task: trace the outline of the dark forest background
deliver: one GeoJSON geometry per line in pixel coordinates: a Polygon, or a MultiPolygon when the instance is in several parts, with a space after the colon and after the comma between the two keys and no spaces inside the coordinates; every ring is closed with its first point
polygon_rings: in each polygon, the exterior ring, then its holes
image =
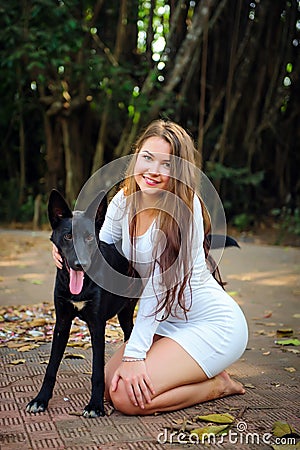
{"type": "Polygon", "coordinates": [[[131,145],[143,127],[156,117],[168,118],[185,126],[194,137],[204,171],[216,187],[224,204],[227,220],[241,230],[256,226],[272,217],[281,227],[300,234],[300,180],[299,176],[300,158],[300,85],[299,81],[300,17],[299,1],[293,0],[168,0],[0,0],[0,7],[0,88],[1,98],[0,121],[0,175],[0,222],[5,223],[34,221],[35,226],[47,221],[45,212],[49,191],[56,186],[72,204],[86,180],[101,166],[131,152],[131,145]]]}

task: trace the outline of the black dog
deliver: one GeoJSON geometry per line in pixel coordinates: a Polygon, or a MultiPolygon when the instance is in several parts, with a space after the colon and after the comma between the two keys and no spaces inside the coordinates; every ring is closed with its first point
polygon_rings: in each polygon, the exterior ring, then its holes
{"type": "MultiPolygon", "coordinates": [[[[54,296],[56,319],[50,359],[41,389],[37,396],[28,404],[26,410],[31,413],[37,413],[45,410],[52,395],[56,379],[57,372],[68,341],[72,321],[76,316],[83,320],[87,323],[91,336],[93,354],[92,373],[92,388],[90,401],[83,411],[84,417],[96,417],[104,415],[104,366],[105,344],[105,326],[107,320],[118,314],[119,321],[124,333],[124,341],[129,338],[133,325],[133,314],[137,299],[137,294],[133,295],[134,299],[112,293],[98,285],[90,275],[93,266],[94,273],[99,272],[106,281],[111,278],[110,267],[122,274],[126,275],[128,270],[128,262],[120,253],[116,247],[99,241],[98,235],[104,220],[107,206],[106,198],[103,196],[101,203],[96,198],[85,211],[77,211],[72,213],[64,199],[57,190],[53,190],[50,195],[48,209],[49,219],[53,230],[51,239],[58,248],[63,259],[63,269],[57,271],[54,296]],[[73,232],[75,220],[81,225],[77,230],[78,237],[75,251],[74,245],[73,232]],[[108,264],[104,263],[103,256],[108,264]]],[[[112,285],[117,281],[111,280],[112,285]]]]}

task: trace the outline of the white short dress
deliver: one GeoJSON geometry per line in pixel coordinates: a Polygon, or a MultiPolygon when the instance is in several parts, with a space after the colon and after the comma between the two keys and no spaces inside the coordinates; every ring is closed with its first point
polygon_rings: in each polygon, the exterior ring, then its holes
{"type": "Polygon", "coordinates": [[[222,288],[216,281],[207,268],[202,244],[204,236],[201,204],[198,197],[194,195],[193,215],[196,232],[193,233],[191,255],[191,272],[190,287],[186,287],[185,294],[185,303],[191,307],[185,316],[179,307],[163,321],[164,311],[154,314],[157,306],[157,296],[163,295],[163,289],[160,279],[159,273],[149,278],[147,274],[153,263],[153,244],[158,232],[155,220],[143,236],[137,237],[134,242],[134,252],[131,251],[131,245],[129,233],[129,218],[126,208],[126,197],[121,189],[109,204],[104,223],[100,232],[100,239],[110,244],[116,243],[122,239],[122,251],[128,259],[134,254],[134,267],[142,278],[144,288],[139,303],[138,313],[131,336],[125,348],[124,355],[129,357],[144,358],[151,346],[155,334],[171,338],[184,348],[200,366],[209,378],[213,377],[224,370],[241,357],[246,347],[248,339],[248,329],[246,320],[242,311],[238,305],[222,288]]]}

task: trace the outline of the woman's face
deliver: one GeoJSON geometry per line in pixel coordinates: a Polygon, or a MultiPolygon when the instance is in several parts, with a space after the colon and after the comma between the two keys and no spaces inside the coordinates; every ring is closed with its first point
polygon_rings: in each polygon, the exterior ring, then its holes
{"type": "Polygon", "coordinates": [[[167,190],[170,177],[170,158],[171,148],[170,144],[160,137],[151,137],[144,142],[137,156],[134,172],[135,180],[142,192],[149,194],[154,194],[162,190],[167,190]]]}

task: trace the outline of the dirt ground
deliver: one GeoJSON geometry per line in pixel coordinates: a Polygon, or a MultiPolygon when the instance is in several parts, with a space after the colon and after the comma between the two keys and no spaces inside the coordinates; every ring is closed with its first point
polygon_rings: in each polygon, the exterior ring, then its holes
{"type": "Polygon", "coordinates": [[[0,282],[0,302],[1,306],[8,305],[34,304],[44,302],[51,302],[53,297],[53,290],[55,274],[55,269],[51,255],[51,243],[49,239],[50,232],[44,231],[33,232],[26,230],[0,230],[0,255],[1,259],[0,282]]]}
{"type": "MultiPolygon", "coordinates": [[[[300,293],[300,247],[268,245],[274,241],[274,237],[266,234],[262,235],[234,235],[242,249],[231,248],[225,250],[220,263],[221,272],[228,284],[226,290],[236,292],[242,290],[245,301],[249,293],[251,301],[262,305],[266,304],[266,295],[273,297],[274,301],[285,305],[287,298],[296,306],[300,293]]],[[[52,302],[54,281],[56,272],[51,255],[50,231],[40,231],[0,229],[0,305],[19,305],[34,304],[44,302],[52,302]]]]}

